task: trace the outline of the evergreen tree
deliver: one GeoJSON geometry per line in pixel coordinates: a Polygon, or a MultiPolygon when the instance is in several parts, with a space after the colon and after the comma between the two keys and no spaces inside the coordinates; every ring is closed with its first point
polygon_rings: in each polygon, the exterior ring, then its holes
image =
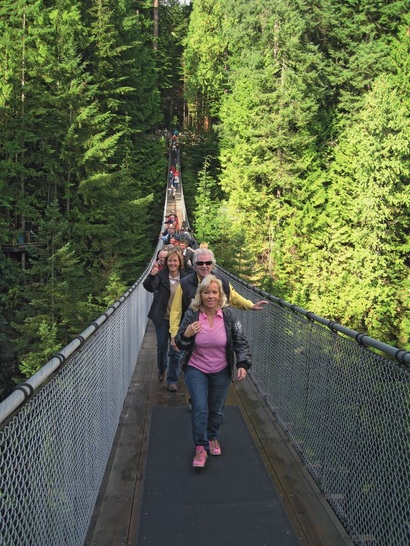
{"type": "Polygon", "coordinates": [[[82,329],[108,304],[112,303],[138,275],[152,253],[152,241],[158,236],[154,224],[162,210],[155,201],[163,200],[166,164],[163,144],[149,135],[160,119],[155,63],[147,14],[135,12],[133,2],[56,0],[52,2],[17,2],[11,0],[2,4],[0,22],[3,63],[0,81],[0,124],[3,137],[0,150],[0,177],[2,185],[0,235],[1,242],[16,242],[31,230],[37,245],[20,254],[31,259],[24,262],[23,282],[17,284],[18,297],[12,297],[11,290],[2,303],[6,323],[2,330],[14,337],[11,320],[18,335],[18,352],[23,361],[24,372],[29,375],[59,346],[64,345],[72,335],[82,329]]]}
{"type": "Polygon", "coordinates": [[[2,400],[10,394],[15,385],[14,380],[19,377],[19,373],[16,348],[14,344],[16,334],[11,325],[14,314],[14,310],[20,299],[20,288],[23,281],[22,276],[22,271],[20,265],[17,261],[11,259],[0,253],[0,400],[2,400]]]}
{"type": "Polygon", "coordinates": [[[215,106],[221,145],[220,157],[222,169],[219,182],[227,197],[219,205],[227,224],[223,236],[226,245],[236,248],[238,231],[244,231],[242,246],[249,251],[252,274],[248,277],[287,299],[311,308],[315,305],[323,314],[342,319],[351,326],[360,326],[391,341],[397,337],[402,344],[409,335],[404,300],[408,284],[408,267],[403,256],[408,251],[407,190],[406,108],[408,104],[408,59],[408,38],[403,35],[408,26],[405,2],[399,1],[384,3],[373,0],[358,3],[324,0],[303,3],[286,0],[267,5],[261,0],[251,2],[226,0],[218,5],[224,16],[207,25],[206,5],[197,7],[197,19],[191,21],[186,57],[193,60],[186,70],[192,104],[196,93],[205,100],[204,112],[215,106]],[[217,44],[225,56],[215,69],[224,74],[217,101],[203,91],[210,74],[207,54],[200,48],[212,34],[212,44],[217,44]],[[385,192],[395,195],[381,212],[373,199],[374,226],[357,230],[358,212],[355,207],[361,202],[353,186],[387,200],[385,192]],[[341,285],[349,285],[360,270],[373,280],[363,281],[360,300],[356,289],[356,304],[341,285]],[[398,229],[386,240],[381,216],[393,222],[393,211],[399,214],[398,229]],[[369,166],[388,180],[392,180],[392,171],[400,169],[400,182],[383,182],[374,175],[364,184],[366,170],[369,166]],[[399,88],[403,90],[394,99],[396,106],[388,111],[382,96],[399,88]],[[363,237],[376,258],[381,251],[384,258],[364,259],[365,248],[357,242],[363,237]],[[395,150],[387,136],[391,130],[396,135],[402,151],[395,150]],[[377,145],[382,145],[395,160],[388,165],[377,145]],[[372,107],[377,112],[380,131],[370,124],[372,107]],[[358,256],[353,272],[345,264],[358,256]],[[343,198],[337,198],[340,187],[344,188],[343,198]],[[365,166],[359,168],[357,156],[365,166]]]}
{"type": "Polygon", "coordinates": [[[193,10],[191,14],[188,34],[186,40],[186,48],[184,54],[185,75],[186,79],[185,95],[189,105],[190,123],[199,131],[209,127],[213,120],[218,118],[219,108],[226,84],[228,70],[227,45],[222,29],[222,23],[227,14],[225,1],[215,0],[204,0],[193,4],[193,10]]]}
{"type": "Polygon", "coordinates": [[[410,192],[408,183],[410,172],[409,159],[410,155],[409,112],[406,102],[396,88],[393,77],[383,76],[375,81],[372,92],[368,94],[363,110],[341,136],[332,171],[332,185],[329,191],[328,218],[331,237],[313,267],[308,283],[314,286],[310,298],[317,312],[330,315],[353,328],[367,332],[388,342],[408,345],[409,341],[407,328],[409,312],[406,291],[409,276],[407,260],[409,244],[410,192]]]}
{"type": "Polygon", "coordinates": [[[177,128],[183,127],[185,119],[185,106],[183,72],[183,43],[188,30],[189,16],[192,9],[190,5],[182,4],[177,0],[161,0],[159,7],[159,29],[158,46],[156,58],[156,65],[159,76],[158,81],[158,86],[161,96],[164,128],[173,128],[173,121],[177,120],[177,128]]]}
{"type": "Polygon", "coordinates": [[[98,277],[101,270],[103,284],[119,272],[119,278],[129,282],[146,261],[152,251],[148,232],[142,230],[139,221],[142,212],[152,200],[152,190],[165,165],[158,165],[152,170],[150,157],[162,155],[162,150],[152,138],[147,138],[146,131],[159,121],[158,94],[155,87],[155,75],[152,49],[146,45],[147,35],[140,16],[130,16],[129,3],[120,4],[110,1],[95,1],[89,11],[92,33],[87,57],[95,70],[93,78],[96,87],[92,120],[93,126],[83,160],[83,176],[79,183],[78,191],[81,201],[76,212],[75,227],[75,238],[80,241],[80,254],[90,254],[93,271],[98,277]]]}
{"type": "Polygon", "coordinates": [[[199,174],[199,182],[196,197],[196,209],[194,213],[196,219],[195,223],[196,229],[196,237],[201,241],[207,241],[213,249],[216,241],[215,236],[219,231],[215,224],[218,214],[219,206],[219,202],[215,200],[216,181],[210,176],[208,171],[211,160],[209,156],[205,159],[202,171],[199,174]]]}
{"type": "Polygon", "coordinates": [[[38,231],[40,245],[30,249],[30,267],[25,271],[26,280],[20,296],[25,305],[16,310],[14,326],[19,335],[16,343],[22,359],[22,371],[28,378],[47,361],[58,348],[67,344],[71,339],[104,310],[104,307],[84,296],[93,292],[93,279],[88,276],[81,261],[77,256],[71,243],[65,242],[69,224],[59,210],[58,204],[56,200],[45,210],[43,219],[39,222],[38,231]]]}
{"type": "Polygon", "coordinates": [[[326,96],[325,80],[323,73],[324,60],[317,48],[306,39],[306,23],[295,8],[287,2],[279,2],[267,9],[263,2],[249,4],[231,2],[227,8],[232,20],[227,23],[230,38],[228,47],[233,53],[230,62],[230,93],[226,94],[221,108],[222,158],[223,171],[220,183],[229,194],[229,207],[236,212],[236,223],[244,226],[244,244],[254,257],[251,269],[257,276],[270,267],[275,247],[281,249],[282,262],[274,265],[276,273],[285,277],[283,282],[287,283],[299,265],[295,259],[295,245],[300,237],[295,220],[302,205],[300,195],[311,168],[320,160],[316,159],[320,142],[316,135],[324,117],[320,108],[326,96]],[[289,256],[284,262],[283,252],[289,256]]]}

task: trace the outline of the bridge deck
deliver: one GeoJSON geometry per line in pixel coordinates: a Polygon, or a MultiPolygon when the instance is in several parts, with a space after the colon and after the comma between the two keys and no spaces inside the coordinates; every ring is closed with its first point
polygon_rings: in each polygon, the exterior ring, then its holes
{"type": "MultiPolygon", "coordinates": [[[[156,406],[187,406],[187,395],[182,383],[179,393],[167,393],[164,383],[158,384],[155,359],[155,334],[153,326],[149,324],[124,406],[108,466],[87,539],[86,544],[102,546],[135,545],[137,540],[139,512],[142,495],[144,470],[152,408],[156,406]]],[[[231,387],[227,404],[238,406],[270,477],[283,503],[284,508],[301,545],[322,546],[340,546],[353,544],[293,450],[285,436],[265,406],[249,378],[244,382],[231,387]]]]}

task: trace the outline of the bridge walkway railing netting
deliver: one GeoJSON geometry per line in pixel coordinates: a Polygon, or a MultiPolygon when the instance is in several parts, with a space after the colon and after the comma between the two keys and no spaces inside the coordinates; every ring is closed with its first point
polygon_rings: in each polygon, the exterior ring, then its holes
{"type": "MultiPolygon", "coordinates": [[[[410,484],[410,353],[398,350],[257,290],[258,295],[270,299],[271,304],[258,313],[236,311],[250,340],[254,361],[251,377],[260,393],[355,544],[378,546],[408,546],[410,542],[409,496],[410,484]]],[[[254,289],[226,272],[233,287],[243,295],[256,301],[254,289]]]]}
{"type": "MultiPolygon", "coordinates": [[[[256,302],[262,296],[271,302],[260,312],[237,311],[251,345],[254,363],[250,377],[343,525],[357,546],[408,546],[410,542],[409,511],[410,467],[410,354],[388,346],[284,302],[249,285],[219,268],[242,295],[256,302]]],[[[147,314],[153,297],[141,286],[148,269],[139,280],[110,308],[39,371],[0,405],[0,544],[17,546],[66,544],[79,545],[84,543],[116,432],[121,412],[147,325],[147,314]]]]}
{"type": "Polygon", "coordinates": [[[0,544],[7,546],[48,545],[66,545],[75,546],[83,544],[92,515],[114,439],[122,409],[146,329],[151,294],[144,290],[140,279],[121,299],[68,346],[43,367],[39,375],[34,376],[0,405],[0,423],[9,412],[9,407],[15,404],[14,398],[24,397],[23,391],[30,392],[51,373],[39,390],[21,406],[17,413],[5,419],[0,427],[0,544]]]}

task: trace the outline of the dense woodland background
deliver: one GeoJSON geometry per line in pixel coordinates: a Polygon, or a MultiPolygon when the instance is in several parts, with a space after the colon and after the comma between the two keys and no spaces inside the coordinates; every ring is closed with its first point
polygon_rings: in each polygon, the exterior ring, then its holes
{"type": "Polygon", "coordinates": [[[279,297],[398,347],[410,348],[409,272],[410,194],[410,18],[407,1],[353,0],[194,0],[189,6],[174,0],[160,0],[158,13],[152,0],[3,0],[0,9],[0,244],[0,399],[9,394],[15,382],[27,378],[109,306],[139,277],[153,253],[162,218],[167,166],[167,146],[157,131],[165,128],[181,130],[184,191],[190,220],[198,239],[209,242],[222,266],[279,297]],[[26,253],[9,253],[5,249],[22,242],[28,244],[26,253]]]}

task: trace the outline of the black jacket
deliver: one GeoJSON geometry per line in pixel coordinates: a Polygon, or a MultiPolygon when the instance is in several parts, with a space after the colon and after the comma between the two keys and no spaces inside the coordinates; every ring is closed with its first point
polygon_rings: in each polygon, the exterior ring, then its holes
{"type": "MultiPolygon", "coordinates": [[[[226,352],[227,360],[232,376],[236,355],[236,368],[242,367],[248,370],[252,364],[252,359],[248,342],[244,334],[241,322],[239,321],[230,307],[225,307],[222,309],[227,339],[227,343],[226,352]]],[[[175,342],[179,349],[184,350],[183,363],[182,368],[185,368],[188,363],[194,348],[196,335],[188,338],[183,335],[188,325],[198,320],[199,316],[199,311],[188,309],[184,316],[177,334],[175,338],[175,342]]]]}
{"type": "MultiPolygon", "coordinates": [[[[155,326],[159,326],[164,320],[168,302],[170,295],[170,291],[169,270],[165,268],[156,275],[149,274],[143,282],[143,285],[146,290],[154,294],[154,297],[148,316],[153,322],[155,326]]],[[[182,279],[187,274],[182,270],[180,270],[180,278],[182,279]]]]}
{"type": "MultiPolygon", "coordinates": [[[[196,294],[198,286],[198,277],[196,271],[193,272],[187,275],[180,283],[182,291],[182,317],[189,307],[196,294]]],[[[226,277],[218,273],[211,272],[215,277],[221,280],[223,289],[226,296],[229,302],[230,292],[230,287],[229,282],[226,277]]]]}

